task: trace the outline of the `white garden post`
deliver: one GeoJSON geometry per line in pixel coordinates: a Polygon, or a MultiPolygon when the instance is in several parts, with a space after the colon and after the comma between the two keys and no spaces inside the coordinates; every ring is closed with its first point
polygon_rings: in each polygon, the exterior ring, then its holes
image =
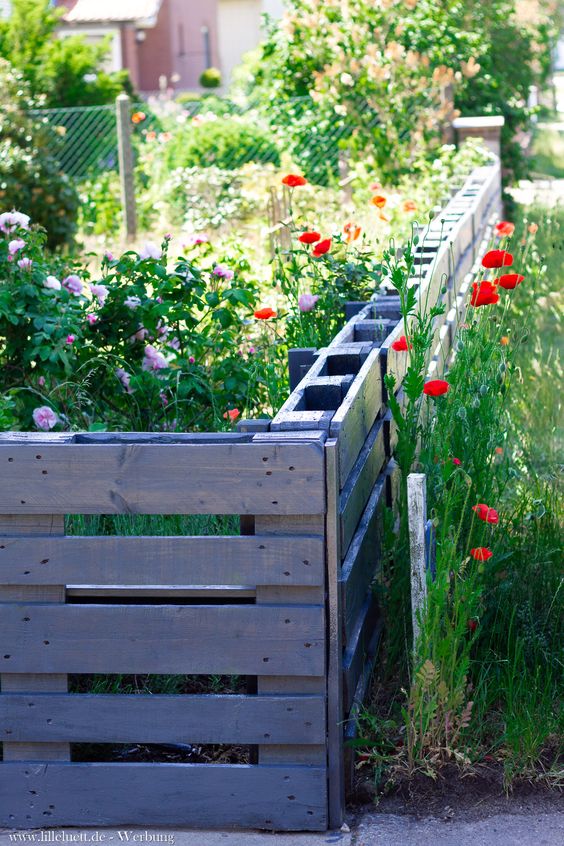
{"type": "Polygon", "coordinates": [[[425,606],[427,594],[426,579],[426,554],[425,531],[427,518],[426,501],[426,475],[419,473],[410,473],[407,478],[408,523],[410,547],[411,598],[412,612],[413,642],[415,648],[420,632],[418,617],[425,606]]]}
{"type": "Polygon", "coordinates": [[[117,132],[118,136],[118,152],[122,202],[126,235],[128,239],[132,239],[136,236],[137,228],[135,197],[133,151],[131,137],[131,104],[130,97],[123,92],[116,99],[117,132]]]}

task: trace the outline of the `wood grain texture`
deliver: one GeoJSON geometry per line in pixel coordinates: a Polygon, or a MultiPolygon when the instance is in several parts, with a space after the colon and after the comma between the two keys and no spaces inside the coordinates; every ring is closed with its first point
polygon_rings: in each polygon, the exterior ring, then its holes
{"type": "Polygon", "coordinates": [[[325,742],[325,705],[323,696],[172,695],[64,694],[4,694],[0,695],[0,739],[21,742],[50,742],[57,741],[103,743],[196,743],[257,744],[267,740],[271,744],[317,744],[325,742]]]}
{"type": "Polygon", "coordinates": [[[0,665],[4,671],[14,673],[83,673],[228,674],[323,675],[325,657],[324,606],[273,607],[265,608],[256,606],[108,605],[59,605],[4,603],[0,607],[0,665]]]}
{"type": "Polygon", "coordinates": [[[14,445],[0,444],[0,465],[2,476],[0,492],[0,513],[17,514],[45,513],[47,503],[52,514],[133,513],[160,514],[260,514],[325,513],[322,448],[315,443],[269,445],[249,443],[217,444],[112,444],[14,445]]]}
{"type": "Polygon", "coordinates": [[[331,421],[330,436],[338,439],[340,486],[342,488],[363,446],[367,436],[382,408],[382,388],[380,354],[379,349],[374,349],[367,358],[354,380],[343,402],[331,421]]]}
{"type": "MultiPolygon", "coordinates": [[[[32,543],[37,535],[64,535],[64,517],[50,514],[34,515],[0,515],[0,547],[4,545],[3,536],[7,533],[23,536],[32,536],[32,543]]],[[[60,742],[49,742],[41,744],[26,742],[12,742],[5,736],[3,746],[3,757],[5,761],[33,759],[54,760],[70,760],[70,749],[68,743],[60,742]]],[[[2,673],[0,680],[2,694],[11,691],[67,691],[67,677],[63,674],[28,674],[2,673]]],[[[65,601],[65,583],[59,582],[47,586],[41,585],[20,585],[15,579],[11,584],[5,585],[0,584],[0,603],[11,600],[29,602],[35,601],[61,603],[65,601]]],[[[0,638],[0,656],[5,654],[0,638]]],[[[6,660],[0,657],[0,672],[3,668],[2,663],[6,660]]]]}
{"type": "Polygon", "coordinates": [[[367,594],[380,566],[381,537],[383,528],[383,509],[386,504],[386,477],[382,474],[374,486],[357,530],[350,545],[339,576],[339,583],[341,595],[341,621],[344,642],[348,644],[353,637],[354,629],[367,594]]]}
{"type": "Polygon", "coordinates": [[[373,426],[340,495],[340,518],[341,546],[342,554],[345,556],[378,476],[385,462],[384,421],[379,419],[373,426]]]}
{"type": "Polygon", "coordinates": [[[133,585],[137,586],[182,585],[243,585],[272,584],[289,585],[293,584],[314,585],[323,583],[324,551],[323,538],[309,536],[263,537],[257,536],[193,537],[88,537],[72,536],[60,538],[48,537],[27,538],[13,536],[0,538],[0,585],[133,585]]]}
{"type": "Polygon", "coordinates": [[[326,826],[326,771],[324,767],[283,766],[159,764],[141,763],[126,764],[50,763],[40,764],[4,763],[0,764],[0,825],[10,828],[25,829],[63,826],[143,825],[158,826],[182,825],[193,828],[255,828],[285,830],[324,830],[326,826]]]}

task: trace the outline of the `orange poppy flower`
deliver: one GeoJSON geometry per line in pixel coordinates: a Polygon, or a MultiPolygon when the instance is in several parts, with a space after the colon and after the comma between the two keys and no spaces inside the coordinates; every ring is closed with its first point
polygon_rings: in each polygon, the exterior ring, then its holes
{"type": "Polygon", "coordinates": [[[411,213],[417,211],[417,204],[412,200],[405,200],[403,204],[403,211],[407,213],[411,213]]]}
{"type": "Polygon", "coordinates": [[[528,227],[528,232],[533,235],[538,231],[538,224],[535,223],[531,223],[528,227]]]}
{"type": "Polygon", "coordinates": [[[509,337],[507,336],[502,336],[500,340],[500,344],[504,346],[508,345],[509,343],[509,337]]]}
{"type": "Polygon", "coordinates": [[[223,419],[228,419],[232,422],[234,422],[240,415],[240,411],[236,408],[232,409],[230,409],[223,414],[223,419]]]}
{"type": "Polygon", "coordinates": [[[360,235],[362,230],[360,226],[353,223],[354,222],[349,222],[345,224],[343,229],[345,236],[345,240],[349,243],[358,239],[360,235]]]}
{"type": "Polygon", "coordinates": [[[134,124],[139,124],[146,120],[146,115],[143,111],[138,111],[133,113],[131,119],[134,124]]]}
{"type": "Polygon", "coordinates": [[[283,184],[289,187],[295,187],[302,186],[307,184],[307,180],[303,176],[295,174],[289,174],[282,178],[282,182],[283,184]]]}
{"type": "Polygon", "coordinates": [[[515,229],[515,225],[507,221],[501,221],[496,224],[495,229],[495,234],[500,237],[509,237],[513,234],[515,229]]]}
{"type": "Polygon", "coordinates": [[[387,199],[383,195],[377,194],[371,198],[371,203],[377,207],[377,208],[382,209],[386,205],[387,199]]]}
{"type": "Polygon", "coordinates": [[[261,320],[267,320],[271,318],[276,317],[276,311],[269,307],[264,307],[254,312],[254,318],[261,320]]]}

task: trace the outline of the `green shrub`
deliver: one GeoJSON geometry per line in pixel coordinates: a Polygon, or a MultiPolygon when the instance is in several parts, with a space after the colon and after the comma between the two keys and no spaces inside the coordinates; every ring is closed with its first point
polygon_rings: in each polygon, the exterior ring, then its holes
{"type": "Polygon", "coordinates": [[[171,168],[182,167],[186,168],[215,166],[227,170],[237,169],[247,162],[270,162],[278,166],[280,162],[280,154],[268,131],[231,119],[218,118],[213,120],[205,120],[198,125],[190,124],[182,131],[177,131],[167,147],[168,163],[171,168]]]}
{"type": "Polygon", "coordinates": [[[221,86],[222,80],[221,73],[218,68],[210,67],[202,72],[199,79],[199,84],[204,88],[217,88],[221,86]]]}
{"type": "Polygon", "coordinates": [[[20,74],[15,72],[8,63],[0,59],[0,205],[2,211],[16,210],[33,216],[35,222],[49,230],[48,245],[52,248],[70,242],[75,231],[78,206],[78,195],[68,178],[61,172],[56,156],[60,143],[57,133],[43,120],[31,117],[23,111],[33,107],[34,103],[29,98],[27,88],[20,74]]]}

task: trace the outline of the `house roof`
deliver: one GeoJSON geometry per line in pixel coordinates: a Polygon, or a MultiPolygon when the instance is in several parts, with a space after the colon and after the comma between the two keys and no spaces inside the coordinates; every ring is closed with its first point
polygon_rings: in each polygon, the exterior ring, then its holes
{"type": "Polygon", "coordinates": [[[81,23],[106,23],[130,21],[146,23],[156,19],[161,5],[162,0],[76,0],[76,2],[63,17],[65,21],[72,24],[81,23]]]}

